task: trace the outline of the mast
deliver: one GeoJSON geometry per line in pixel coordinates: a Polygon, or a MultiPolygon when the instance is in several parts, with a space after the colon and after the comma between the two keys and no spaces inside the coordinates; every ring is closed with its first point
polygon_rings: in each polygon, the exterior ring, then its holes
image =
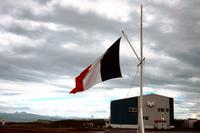
{"type": "Polygon", "coordinates": [[[143,56],[143,5],[141,5],[141,10],[140,25],[140,51],[141,51],[140,54],[140,59],[139,57],[135,51],[133,47],[127,37],[123,31],[122,32],[122,33],[125,37],[132,49],[136,56],[139,61],[139,65],[138,63],[137,67],[141,66],[140,67],[140,91],[139,104],[138,115],[139,113],[138,117],[138,121],[139,133],[144,133],[144,129],[143,114],[143,63],[145,59],[143,56]]]}
{"type": "Polygon", "coordinates": [[[143,114],[143,5],[141,5],[141,11],[140,26],[140,45],[141,43],[140,50],[140,62],[141,60],[140,64],[141,62],[140,67],[140,97],[139,101],[140,99],[139,104],[140,102],[139,108],[140,106],[139,113],[139,118],[140,116],[139,121],[139,123],[140,133],[144,133],[144,129],[143,114]]]}

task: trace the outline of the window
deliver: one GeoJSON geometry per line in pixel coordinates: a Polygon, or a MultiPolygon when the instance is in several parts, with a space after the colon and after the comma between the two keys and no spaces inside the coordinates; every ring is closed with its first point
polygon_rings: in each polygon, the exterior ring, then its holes
{"type": "Polygon", "coordinates": [[[145,120],[149,120],[149,116],[144,116],[143,119],[145,120]]]}
{"type": "Polygon", "coordinates": [[[166,112],[169,112],[169,110],[170,109],[166,108],[166,112]]]}
{"type": "Polygon", "coordinates": [[[137,112],[137,108],[129,107],[128,110],[128,112],[137,112]]]}
{"type": "Polygon", "coordinates": [[[165,108],[158,108],[158,112],[165,112],[165,108]]]}

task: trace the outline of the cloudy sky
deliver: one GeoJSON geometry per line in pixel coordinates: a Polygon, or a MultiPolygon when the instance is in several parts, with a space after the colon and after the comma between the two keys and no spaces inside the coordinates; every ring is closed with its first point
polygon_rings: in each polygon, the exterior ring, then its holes
{"type": "MultiPolygon", "coordinates": [[[[141,1],[137,0],[32,0],[1,0],[0,9],[0,112],[5,112],[9,113],[18,112],[26,112],[44,115],[58,115],[63,117],[108,118],[109,116],[110,101],[122,98],[139,95],[137,66],[138,62],[123,36],[121,44],[120,53],[121,68],[123,73],[123,78],[106,81],[93,87],[89,90],[75,95],[70,95],[69,92],[74,86],[74,79],[80,72],[97,58],[102,55],[105,51],[115,40],[121,36],[121,30],[124,30],[137,52],[139,53],[140,41],[139,31],[140,13],[140,7],[141,1]]],[[[199,99],[200,95],[200,36],[200,0],[143,0],[144,12],[144,56],[146,57],[145,66],[145,83],[144,94],[154,93],[175,98],[175,118],[200,118],[200,103],[199,99]]]]}

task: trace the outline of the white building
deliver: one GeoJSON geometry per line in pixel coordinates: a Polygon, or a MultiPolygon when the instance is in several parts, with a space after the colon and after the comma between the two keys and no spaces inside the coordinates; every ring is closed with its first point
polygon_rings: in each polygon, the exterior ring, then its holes
{"type": "MultiPolygon", "coordinates": [[[[173,98],[168,97],[155,94],[150,94],[148,95],[144,95],[143,98],[143,106],[144,124],[145,128],[160,128],[158,129],[164,128],[164,129],[168,128],[173,125],[174,121],[174,103],[173,98]]],[[[128,98],[117,100],[115,100],[111,102],[110,119],[110,125],[111,127],[128,128],[137,128],[138,119],[139,97],[130,97],[132,98],[128,98]]]]}

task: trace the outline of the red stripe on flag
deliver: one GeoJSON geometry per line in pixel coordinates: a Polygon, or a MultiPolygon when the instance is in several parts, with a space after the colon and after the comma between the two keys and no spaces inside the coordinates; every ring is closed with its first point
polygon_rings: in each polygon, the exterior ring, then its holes
{"type": "Polygon", "coordinates": [[[85,70],[80,73],[80,75],[75,78],[76,86],[71,92],[70,90],[70,94],[73,93],[74,95],[77,91],[78,92],[84,91],[83,80],[87,75],[89,72],[91,66],[92,65],[88,66],[85,70]]]}

